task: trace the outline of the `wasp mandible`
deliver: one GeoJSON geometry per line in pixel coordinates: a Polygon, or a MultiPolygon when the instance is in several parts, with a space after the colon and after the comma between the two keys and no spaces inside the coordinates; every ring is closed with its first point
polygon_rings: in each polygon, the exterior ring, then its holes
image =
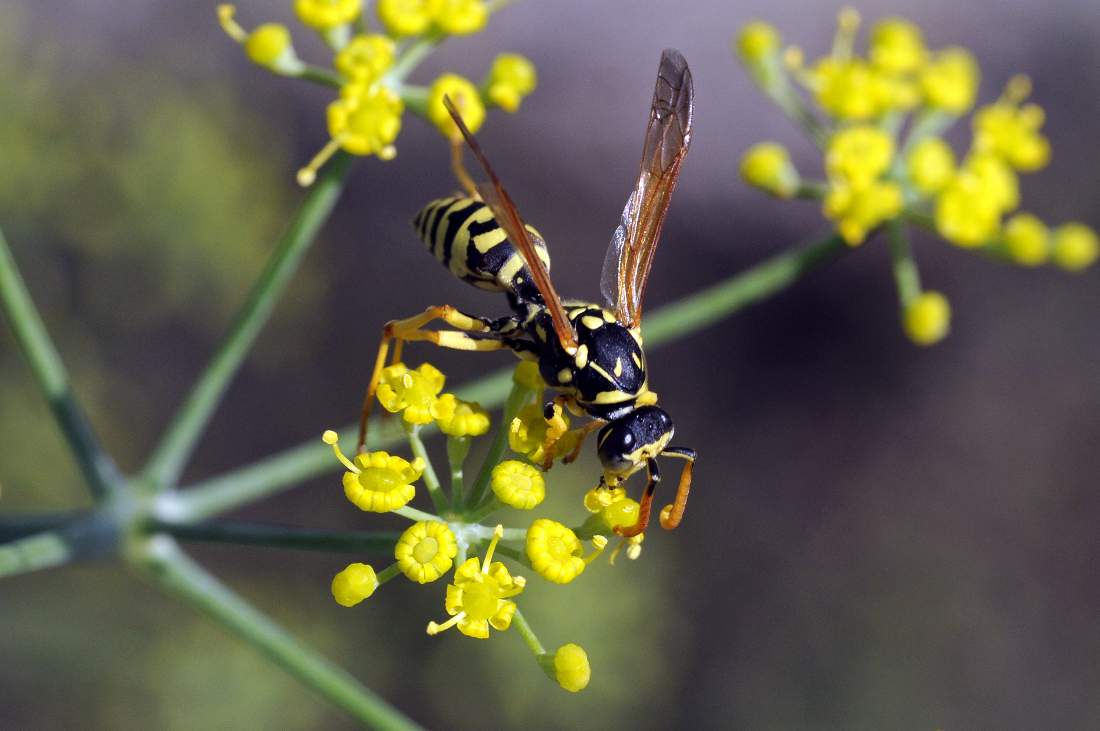
{"type": "MultiPolygon", "coordinates": [[[[443,100],[464,139],[490,181],[476,186],[461,166],[461,140],[455,139],[455,169],[467,195],[438,199],[425,206],[412,222],[420,238],[439,262],[460,279],[482,289],[504,293],[513,314],[495,319],[466,314],[449,305],[432,306],[419,315],[386,323],[362,411],[358,447],[364,449],[369,412],[393,342],[393,362],[398,362],[404,341],[427,341],[446,348],[476,351],[510,350],[522,359],[536,361],[543,381],[559,394],[545,406],[544,416],[550,421],[563,407],[592,419],[582,429],[582,438],[598,428],[597,447],[603,470],[601,484],[614,488],[644,467],[648,477],[636,525],[615,531],[626,538],[640,534],[648,526],[654,492],[661,478],[656,457],[674,457],[685,461],[674,501],[659,512],[662,527],[673,530],[681,521],[689,494],[696,453],[693,449],[668,446],[675,430],[672,420],[650,389],[641,332],[642,301],[664,219],[690,142],[693,110],[692,76],[685,60],[676,49],[662,52],[646,133],[638,181],[628,200],[605,257],[601,289],[608,307],[559,297],[549,277],[550,260],[546,244],[535,228],[526,224],[451,99],[443,100]],[[454,330],[428,330],[424,326],[441,319],[454,330]]],[[[548,470],[556,455],[551,442],[543,468],[548,470]]],[[[579,446],[565,460],[576,458],[579,446]]]]}

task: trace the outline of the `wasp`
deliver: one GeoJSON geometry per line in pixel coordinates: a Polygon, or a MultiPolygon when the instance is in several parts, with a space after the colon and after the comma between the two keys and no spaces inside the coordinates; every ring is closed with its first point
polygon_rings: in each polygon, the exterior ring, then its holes
{"type": "MultiPolygon", "coordinates": [[[[424,341],[446,348],[474,351],[509,350],[522,359],[536,361],[542,378],[558,395],[544,406],[546,420],[560,418],[562,407],[591,420],[582,427],[581,439],[598,428],[597,449],[603,470],[601,486],[616,487],[644,468],[648,477],[635,526],[615,529],[623,537],[637,536],[648,527],[654,493],[661,479],[657,457],[685,460],[674,501],[660,510],[659,523],[667,530],[680,524],[689,495],[696,452],[690,448],[670,446],[675,426],[650,387],[641,331],[642,301],[665,216],[690,142],[693,112],[693,84],[689,67],[680,52],[669,49],[662,52],[646,131],[639,176],[606,252],[601,287],[607,306],[559,297],[549,277],[550,259],[546,243],[535,228],[526,224],[451,98],[443,100],[461,134],[452,146],[454,170],[467,195],[437,199],[423,208],[413,221],[418,236],[438,261],[458,278],[481,289],[505,294],[511,314],[497,319],[470,315],[448,305],[430,307],[418,315],[386,324],[361,414],[359,449],[365,444],[367,419],[392,344],[395,364],[406,341],[424,341]],[[461,163],[463,139],[488,177],[488,183],[474,184],[461,163]],[[438,320],[454,329],[425,329],[438,320]]],[[[545,469],[555,460],[554,443],[547,443],[545,469]]],[[[580,443],[564,461],[576,458],[580,443]]]]}

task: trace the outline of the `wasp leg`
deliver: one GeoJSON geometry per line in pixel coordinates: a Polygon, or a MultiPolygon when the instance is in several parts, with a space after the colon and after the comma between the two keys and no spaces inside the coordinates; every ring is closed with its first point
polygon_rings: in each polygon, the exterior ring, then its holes
{"type": "Polygon", "coordinates": [[[666,506],[660,511],[659,520],[662,527],[667,530],[675,529],[680,523],[684,514],[690,491],[694,464],[696,460],[696,454],[695,450],[688,448],[670,447],[661,453],[661,456],[681,458],[685,460],[685,464],[682,470],[674,502],[666,506]]]}
{"type": "Polygon", "coordinates": [[[449,305],[428,307],[423,313],[401,320],[391,321],[385,325],[371,378],[368,385],[361,410],[357,451],[362,451],[366,440],[368,420],[382,372],[385,367],[391,344],[395,342],[394,353],[396,362],[405,341],[427,341],[444,348],[477,351],[490,351],[508,349],[512,347],[501,331],[508,329],[508,320],[492,321],[466,314],[449,305]],[[442,320],[458,330],[431,331],[422,329],[434,320],[442,320]],[[481,336],[476,339],[471,333],[481,336]]]}
{"type": "Polygon", "coordinates": [[[481,200],[481,197],[473,180],[467,171],[463,163],[464,143],[462,136],[456,136],[449,139],[451,151],[451,163],[452,171],[461,186],[466,192],[468,196],[477,200],[481,200]]]}
{"type": "Polygon", "coordinates": [[[577,459],[582,449],[585,440],[589,434],[607,424],[605,419],[595,419],[581,427],[579,437],[576,444],[569,454],[564,457],[562,461],[566,464],[570,464],[577,459]]]}
{"type": "Polygon", "coordinates": [[[558,395],[553,400],[548,402],[544,405],[543,416],[548,426],[543,445],[544,458],[541,465],[542,470],[546,471],[550,469],[557,455],[555,446],[568,429],[562,412],[572,401],[571,397],[564,395],[558,395]]]}
{"type": "Polygon", "coordinates": [[[655,459],[650,458],[646,464],[648,481],[640,503],[638,520],[634,525],[624,528],[616,526],[613,531],[623,538],[629,538],[644,532],[648,526],[654,493],[661,480],[659,467],[655,459]]]}

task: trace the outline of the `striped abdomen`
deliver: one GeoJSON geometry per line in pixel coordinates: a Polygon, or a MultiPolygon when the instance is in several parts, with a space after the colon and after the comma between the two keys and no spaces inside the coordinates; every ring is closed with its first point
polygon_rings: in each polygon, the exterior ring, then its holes
{"type": "MultiPolygon", "coordinates": [[[[420,211],[413,223],[421,239],[435,257],[457,277],[477,287],[488,290],[514,292],[519,279],[530,280],[523,260],[494,218],[490,209],[483,202],[467,197],[451,197],[433,201],[420,211]]],[[[549,270],[549,257],[545,244],[534,228],[527,224],[526,229],[531,232],[540,258],[549,270]]]]}

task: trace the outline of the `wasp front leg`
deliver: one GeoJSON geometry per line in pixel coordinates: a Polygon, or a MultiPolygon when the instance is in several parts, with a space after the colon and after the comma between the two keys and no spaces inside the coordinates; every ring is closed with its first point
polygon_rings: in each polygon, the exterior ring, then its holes
{"type": "Polygon", "coordinates": [[[655,459],[650,458],[646,463],[648,482],[639,505],[639,513],[638,518],[634,525],[627,527],[616,526],[613,531],[623,538],[631,538],[644,532],[648,526],[651,512],[654,493],[661,480],[659,466],[655,459]]]}
{"type": "Polygon", "coordinates": [[[659,516],[659,521],[662,527],[667,530],[674,530],[680,523],[685,511],[690,491],[696,454],[695,450],[689,448],[671,447],[662,452],[660,456],[680,458],[686,461],[682,470],[674,502],[661,509],[659,516]]]}
{"type": "Polygon", "coordinates": [[[428,307],[423,313],[401,320],[391,321],[385,325],[371,378],[366,391],[361,411],[357,449],[362,451],[366,441],[368,420],[390,349],[393,344],[394,363],[398,362],[403,344],[409,341],[426,341],[445,348],[474,351],[492,351],[512,348],[506,336],[516,328],[511,320],[494,321],[466,314],[449,305],[428,307]],[[442,320],[457,330],[425,330],[424,327],[435,320],[442,320]]]}

